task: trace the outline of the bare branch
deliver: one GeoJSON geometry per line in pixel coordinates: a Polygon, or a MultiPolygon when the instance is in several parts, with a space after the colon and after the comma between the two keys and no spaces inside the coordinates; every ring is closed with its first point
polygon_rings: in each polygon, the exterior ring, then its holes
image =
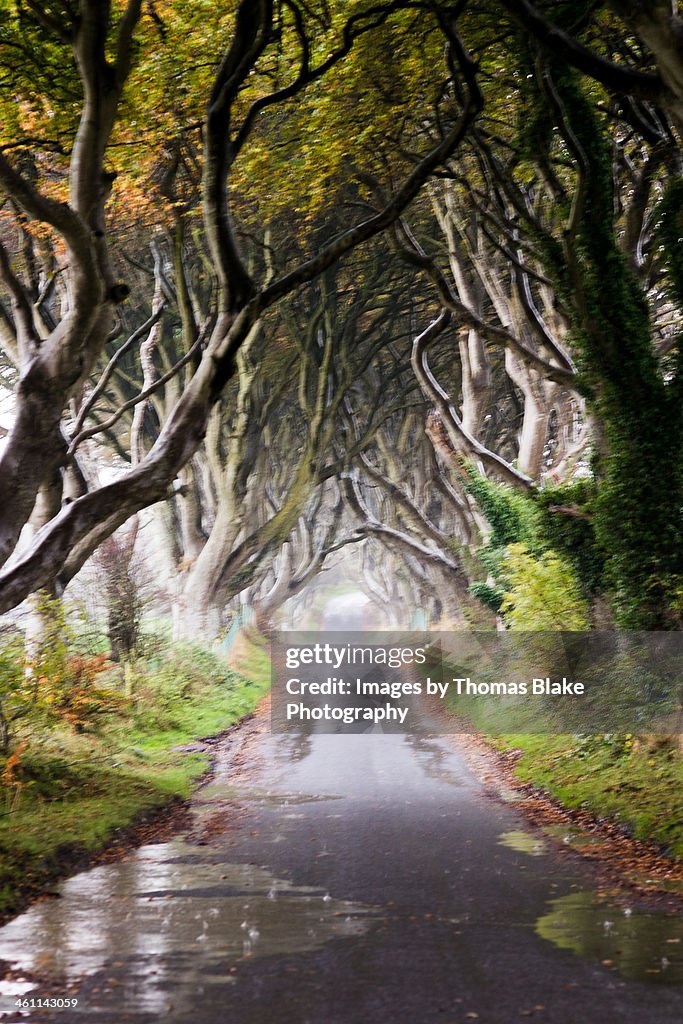
{"type": "Polygon", "coordinates": [[[667,91],[659,74],[634,70],[600,57],[544,17],[535,5],[525,0],[502,0],[504,6],[550,53],[567,61],[579,70],[598,81],[614,92],[634,95],[657,102],[662,101],[667,91]]]}
{"type": "Polygon", "coordinates": [[[72,37],[69,29],[55,16],[47,10],[44,5],[34,0],[25,0],[26,5],[33,14],[40,25],[50,34],[55,36],[64,42],[70,42],[72,37]]]}
{"type": "Polygon", "coordinates": [[[260,310],[265,309],[300,285],[311,280],[358,245],[374,237],[395,222],[415,198],[432,172],[455,151],[466,135],[482,108],[482,99],[476,79],[474,66],[462,49],[460,56],[460,62],[470,90],[465,109],[451,130],[417,165],[398,190],[381,211],[348,230],[321,250],[319,254],[277,280],[252,301],[260,310]]]}
{"type": "Polygon", "coordinates": [[[139,20],[142,6],[142,0],[129,0],[128,4],[119,24],[117,44],[116,71],[119,88],[122,88],[128,76],[130,69],[132,39],[135,28],[139,20]]]}
{"type": "Polygon", "coordinates": [[[170,370],[151,385],[136,396],[123,404],[109,419],[98,425],[83,431],[72,439],[67,455],[72,456],[78,447],[87,439],[103,431],[110,430],[126,411],[144,401],[168,382],[189,362],[195,353],[201,346],[203,337],[201,333],[191,348],[170,370]]]}
{"type": "MultiPolygon", "coordinates": [[[[143,336],[153,326],[160,320],[165,309],[165,302],[123,343],[110,359],[97,384],[79,411],[73,430],[74,438],[78,437],[84,422],[99,396],[103,392],[119,361],[143,336]]],[[[105,429],[104,423],[98,429],[105,429]]]]}
{"type": "Polygon", "coordinates": [[[4,282],[12,297],[12,304],[14,309],[17,327],[17,338],[20,358],[25,358],[31,355],[38,343],[38,339],[35,333],[30,299],[22,284],[13,272],[8,254],[4,246],[0,241],[0,278],[4,282]]]}
{"type": "Polygon", "coordinates": [[[329,57],[315,68],[310,69],[310,43],[306,34],[303,18],[300,11],[296,5],[286,0],[285,5],[293,15],[296,34],[301,48],[299,72],[290,84],[254,101],[246,115],[233,144],[233,154],[238,154],[247,140],[259,114],[270,106],[282,102],[295,96],[309,85],[321,78],[338,63],[349,54],[358,39],[368,32],[381,26],[396,11],[405,9],[414,5],[401,0],[354,14],[348,20],[343,31],[343,43],[329,57]]]}
{"type": "Polygon", "coordinates": [[[530,477],[516,469],[502,458],[481,444],[465,429],[446,392],[441,388],[428,365],[426,350],[430,341],[440,334],[450,320],[450,313],[445,309],[436,320],[420,335],[415,340],[413,346],[413,367],[426,395],[434,402],[447,432],[456,452],[465,447],[470,457],[477,459],[505,482],[525,491],[531,491],[535,486],[530,477]]]}
{"type": "Polygon", "coordinates": [[[62,234],[72,248],[82,254],[87,243],[87,233],[80,219],[69,206],[43,195],[22,175],[14,167],[0,151],[0,184],[34,219],[52,226],[62,234]]]}
{"type": "Polygon", "coordinates": [[[544,359],[531,349],[507,328],[490,325],[480,319],[457,298],[445,276],[436,262],[419,247],[409,232],[404,229],[404,234],[411,242],[410,248],[401,245],[399,250],[403,258],[409,263],[426,272],[435,285],[441,305],[457,315],[462,324],[476,331],[483,337],[496,344],[511,348],[528,364],[544,376],[560,384],[571,385],[575,382],[575,371],[569,358],[546,332],[542,338],[551,351],[564,365],[557,366],[544,359]]]}

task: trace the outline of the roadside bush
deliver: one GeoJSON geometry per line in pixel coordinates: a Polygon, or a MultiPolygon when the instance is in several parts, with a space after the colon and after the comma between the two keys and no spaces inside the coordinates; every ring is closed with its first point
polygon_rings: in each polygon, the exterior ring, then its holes
{"type": "Polygon", "coordinates": [[[169,643],[156,652],[157,656],[148,661],[138,660],[135,665],[133,688],[135,696],[135,716],[137,725],[150,728],[172,727],[175,721],[174,712],[181,704],[191,701],[208,689],[217,685],[232,689],[239,680],[227,667],[216,653],[199,645],[184,643],[169,643]]]}
{"type": "Polygon", "coordinates": [[[102,715],[123,713],[127,706],[126,700],[113,689],[100,684],[100,678],[109,671],[111,664],[105,654],[85,655],[71,653],[70,634],[64,621],[63,612],[59,612],[52,628],[41,638],[27,661],[28,678],[27,685],[32,692],[33,714],[49,727],[64,722],[76,732],[93,731],[102,715]]]}
{"type": "Polygon", "coordinates": [[[590,628],[590,594],[595,591],[602,564],[596,551],[589,513],[584,511],[590,496],[590,483],[583,481],[564,488],[547,489],[527,496],[480,476],[471,469],[467,488],[477,501],[492,529],[487,544],[478,550],[477,557],[486,578],[471,584],[470,591],[484,604],[502,617],[510,628],[520,631],[580,631],[590,628]],[[553,510],[561,507],[572,514],[556,515],[553,510]]]}
{"type": "Polygon", "coordinates": [[[568,564],[554,552],[549,551],[535,558],[524,544],[513,544],[508,546],[500,571],[504,595],[500,610],[510,627],[519,631],[581,631],[589,628],[589,611],[576,575],[568,564]]]}
{"type": "Polygon", "coordinates": [[[0,648],[0,755],[6,754],[11,744],[17,723],[29,713],[32,705],[32,694],[26,679],[23,652],[23,646],[19,640],[13,639],[4,643],[0,648]]]}

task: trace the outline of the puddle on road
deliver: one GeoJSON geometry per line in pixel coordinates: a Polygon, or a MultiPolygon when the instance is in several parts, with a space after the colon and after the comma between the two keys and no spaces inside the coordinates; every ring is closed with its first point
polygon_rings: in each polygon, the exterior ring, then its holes
{"type": "Polygon", "coordinates": [[[524,853],[533,856],[541,856],[546,852],[547,848],[544,841],[523,830],[512,830],[500,834],[498,838],[498,844],[515,851],[524,853]]]}
{"type": "Polygon", "coordinates": [[[574,849],[580,852],[605,842],[604,837],[587,832],[576,826],[572,825],[561,824],[555,825],[544,826],[543,831],[553,838],[574,849]]]}
{"type": "Polygon", "coordinates": [[[653,878],[648,875],[641,872],[632,872],[630,876],[641,888],[655,891],[671,893],[676,895],[683,896],[683,880],[675,878],[653,878]]]}
{"type": "Polygon", "coordinates": [[[405,742],[409,744],[416,756],[420,766],[427,776],[438,781],[444,782],[450,785],[460,787],[465,784],[465,777],[448,768],[448,764],[452,762],[453,758],[452,752],[446,750],[430,736],[423,736],[416,732],[412,732],[404,737],[405,742]]]}
{"type": "Polygon", "coordinates": [[[199,791],[197,798],[194,802],[199,807],[216,803],[217,804],[236,800],[252,804],[274,807],[283,807],[343,799],[343,795],[335,794],[310,794],[298,792],[286,792],[266,790],[250,787],[242,787],[219,782],[209,783],[199,791]]]}
{"type": "Polygon", "coordinates": [[[599,902],[592,892],[578,892],[550,901],[551,910],[536,922],[536,933],[561,949],[568,950],[582,957],[596,960],[630,980],[650,983],[679,985],[683,984],[683,918],[662,912],[647,912],[599,902]]]}
{"type": "MultiPolygon", "coordinates": [[[[588,832],[575,825],[561,825],[543,826],[543,832],[551,838],[561,842],[580,854],[587,854],[609,841],[603,835],[588,832]]],[[[623,868],[624,874],[628,881],[637,885],[639,889],[652,892],[665,892],[683,896],[683,878],[652,876],[627,866],[623,868]]]]}
{"type": "Polygon", "coordinates": [[[149,1010],[157,1008],[167,987],[183,983],[183,963],[188,963],[188,983],[199,974],[223,983],[234,980],[228,972],[231,965],[245,957],[312,951],[335,939],[354,937],[367,933],[379,921],[375,907],[334,899],[324,889],[295,885],[251,864],[208,864],[196,859],[196,850],[180,841],[140,848],[131,859],[115,865],[101,866],[68,880],[60,886],[61,898],[39,902],[0,930],[0,959],[12,964],[13,982],[0,982],[0,995],[11,996],[22,972],[66,982],[107,967],[116,975],[117,966],[125,969],[126,997],[149,1010]]]}

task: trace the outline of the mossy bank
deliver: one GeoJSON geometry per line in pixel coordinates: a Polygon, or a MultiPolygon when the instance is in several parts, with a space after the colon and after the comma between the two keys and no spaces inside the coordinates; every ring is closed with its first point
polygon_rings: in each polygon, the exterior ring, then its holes
{"type": "Polygon", "coordinates": [[[519,779],[540,789],[567,808],[585,810],[597,818],[605,818],[615,822],[636,839],[654,841],[668,857],[683,859],[683,758],[678,749],[678,737],[636,736],[628,734],[579,735],[509,735],[488,739],[498,749],[519,752],[514,771],[519,779]]]}

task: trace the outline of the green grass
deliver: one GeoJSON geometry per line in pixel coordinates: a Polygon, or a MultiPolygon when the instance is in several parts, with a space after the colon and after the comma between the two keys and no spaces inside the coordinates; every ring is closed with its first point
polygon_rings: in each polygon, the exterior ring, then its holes
{"type": "Polygon", "coordinates": [[[269,681],[271,677],[271,664],[269,650],[267,641],[251,627],[242,633],[231,657],[231,666],[239,675],[247,679],[269,681]]]}
{"type": "Polygon", "coordinates": [[[676,738],[634,737],[628,734],[590,736],[508,735],[489,740],[498,748],[522,752],[515,769],[519,779],[541,788],[566,807],[586,810],[598,817],[605,817],[617,822],[636,838],[655,841],[670,857],[683,858],[683,760],[675,745],[676,738]]]}
{"type": "Polygon", "coordinates": [[[77,860],[103,848],[117,830],[128,828],[147,814],[161,809],[176,798],[187,798],[210,764],[205,755],[172,749],[224,730],[251,711],[270,686],[270,667],[266,652],[251,640],[243,645],[244,654],[239,673],[227,669],[212,655],[197,649],[169,650],[162,661],[139,667],[134,684],[131,711],[125,718],[106,715],[96,733],[76,733],[64,727],[41,730],[36,724],[26,734],[30,745],[22,755],[18,786],[0,788],[0,916],[7,917],[77,860]]]}
{"type": "Polygon", "coordinates": [[[669,856],[683,859],[683,756],[676,736],[635,736],[629,733],[571,735],[552,733],[543,718],[543,710],[536,712],[522,698],[517,701],[456,697],[451,691],[445,701],[447,710],[468,720],[495,749],[520,751],[514,770],[519,779],[541,789],[567,808],[584,810],[597,817],[613,820],[637,839],[654,841],[669,856]]]}

